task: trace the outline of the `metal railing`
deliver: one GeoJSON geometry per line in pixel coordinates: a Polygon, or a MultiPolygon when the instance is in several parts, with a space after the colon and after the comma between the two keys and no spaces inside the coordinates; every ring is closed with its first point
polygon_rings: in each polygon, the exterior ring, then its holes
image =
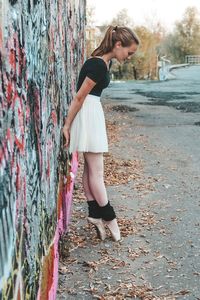
{"type": "Polygon", "coordinates": [[[186,55],[185,58],[185,63],[192,64],[200,64],[200,55],[186,55]]]}

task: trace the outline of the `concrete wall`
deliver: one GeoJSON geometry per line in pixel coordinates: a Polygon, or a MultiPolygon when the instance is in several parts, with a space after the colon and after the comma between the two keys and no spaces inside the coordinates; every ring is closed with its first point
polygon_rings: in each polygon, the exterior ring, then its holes
{"type": "Polygon", "coordinates": [[[62,153],[63,137],[61,131],[69,103],[75,90],[77,75],[84,58],[85,0],[0,0],[0,146],[0,299],[55,299],[58,275],[58,243],[60,235],[66,231],[69,220],[73,186],[73,180],[77,167],[77,158],[75,154],[70,164],[66,162],[66,153],[62,153]]]}

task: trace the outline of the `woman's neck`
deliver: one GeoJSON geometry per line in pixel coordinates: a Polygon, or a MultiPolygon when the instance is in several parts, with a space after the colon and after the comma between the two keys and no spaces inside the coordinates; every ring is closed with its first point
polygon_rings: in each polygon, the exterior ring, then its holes
{"type": "Polygon", "coordinates": [[[102,56],[102,57],[107,64],[108,64],[111,59],[113,58],[113,54],[111,53],[107,53],[102,56]]]}

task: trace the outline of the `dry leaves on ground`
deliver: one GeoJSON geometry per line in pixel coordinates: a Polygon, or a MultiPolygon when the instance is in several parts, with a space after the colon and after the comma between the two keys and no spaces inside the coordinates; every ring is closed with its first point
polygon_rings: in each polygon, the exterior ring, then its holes
{"type": "Polygon", "coordinates": [[[176,298],[160,297],[158,297],[153,294],[152,289],[150,286],[144,286],[146,285],[141,286],[137,286],[133,283],[129,283],[121,282],[116,286],[112,286],[108,284],[105,284],[105,292],[101,295],[97,293],[98,289],[93,287],[89,289],[86,290],[92,294],[94,299],[105,300],[123,300],[128,298],[133,299],[137,298],[143,300],[172,300],[176,298]]]}
{"type": "Polygon", "coordinates": [[[127,237],[129,235],[137,233],[137,230],[135,225],[133,221],[133,220],[125,218],[118,218],[118,222],[120,229],[122,237],[127,237]]]}
{"type": "Polygon", "coordinates": [[[116,122],[117,121],[107,121],[106,123],[107,133],[108,137],[109,145],[112,144],[117,143],[115,142],[119,141],[119,137],[120,129],[116,122]]]}
{"type": "Polygon", "coordinates": [[[105,181],[106,185],[116,185],[128,183],[130,180],[134,180],[142,178],[141,177],[142,165],[141,161],[137,160],[125,160],[114,157],[115,156],[109,153],[105,155],[105,181]]]}

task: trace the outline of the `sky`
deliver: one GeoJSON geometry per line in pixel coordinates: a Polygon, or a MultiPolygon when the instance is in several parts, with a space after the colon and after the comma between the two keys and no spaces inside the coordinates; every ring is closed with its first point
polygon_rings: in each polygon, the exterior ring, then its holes
{"type": "Polygon", "coordinates": [[[134,25],[144,25],[151,24],[151,22],[156,23],[158,20],[168,31],[172,30],[175,22],[181,20],[185,11],[188,6],[196,6],[200,14],[200,0],[136,0],[87,0],[87,5],[94,7],[95,16],[94,17],[95,25],[100,25],[104,22],[109,23],[116,15],[121,9],[126,8],[128,13],[132,20],[134,25]]]}

